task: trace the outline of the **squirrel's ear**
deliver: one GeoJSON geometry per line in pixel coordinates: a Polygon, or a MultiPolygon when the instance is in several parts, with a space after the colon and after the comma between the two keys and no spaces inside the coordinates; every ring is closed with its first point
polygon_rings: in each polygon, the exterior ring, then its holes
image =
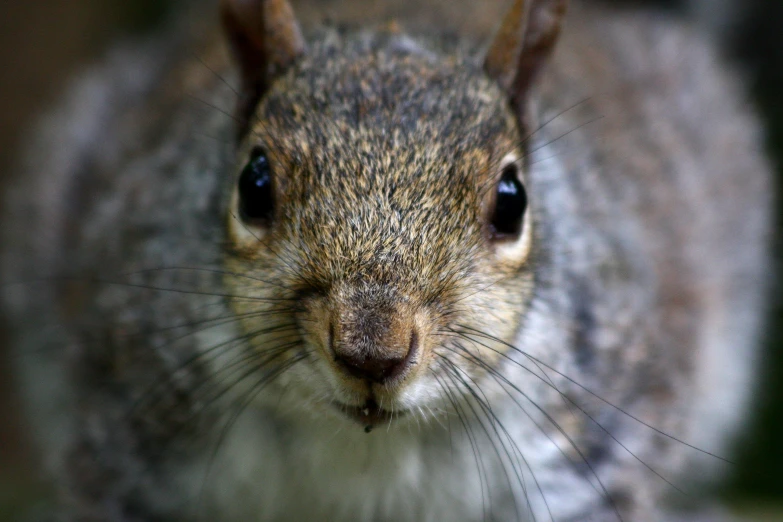
{"type": "Polygon", "coordinates": [[[274,79],[285,71],[300,56],[305,52],[305,42],[291,7],[286,0],[221,0],[221,15],[223,27],[228,39],[233,56],[240,68],[241,84],[237,114],[240,136],[245,133],[256,104],[274,79]]]}
{"type": "Polygon", "coordinates": [[[567,8],[568,0],[514,0],[514,4],[502,24],[485,58],[484,69],[489,76],[496,80],[508,95],[512,105],[521,121],[525,121],[526,104],[530,90],[539,72],[554,48],[557,41],[567,8]]]}

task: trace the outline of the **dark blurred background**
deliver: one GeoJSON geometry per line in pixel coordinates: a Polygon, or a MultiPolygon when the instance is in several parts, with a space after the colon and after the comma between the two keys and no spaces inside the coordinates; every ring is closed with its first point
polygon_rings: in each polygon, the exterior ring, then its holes
{"type": "MultiPolygon", "coordinates": [[[[172,4],[188,0],[129,0],[122,2],[99,0],[38,0],[31,2],[16,0],[0,0],[0,185],[7,178],[22,135],[37,115],[51,107],[80,68],[99,58],[110,42],[120,38],[136,37],[159,27],[176,9],[172,4]]],[[[692,0],[691,11],[722,38],[726,58],[746,76],[749,89],[768,128],[768,149],[777,167],[779,182],[783,173],[783,2],[775,0],[692,0]]],[[[775,298],[769,313],[763,392],[757,400],[751,435],[738,446],[739,463],[726,495],[752,512],[775,510],[774,506],[783,506],[783,379],[778,378],[783,372],[783,309],[779,277],[771,294],[775,298]]],[[[0,323],[0,522],[25,519],[31,504],[45,492],[36,480],[32,452],[25,439],[23,420],[13,391],[13,382],[2,325],[0,323]]],[[[685,0],[605,0],[611,4],[658,4],[661,8],[684,13],[685,0]]],[[[783,234],[778,234],[775,244],[777,266],[783,269],[783,234]]],[[[783,509],[780,515],[765,520],[783,520],[783,509]]]]}

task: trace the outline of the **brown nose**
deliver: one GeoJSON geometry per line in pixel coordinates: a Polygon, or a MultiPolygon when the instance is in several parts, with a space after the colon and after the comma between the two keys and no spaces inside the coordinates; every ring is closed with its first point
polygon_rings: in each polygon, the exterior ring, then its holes
{"type": "Polygon", "coordinates": [[[335,351],[335,359],[347,373],[357,378],[379,383],[383,383],[399,376],[409,367],[418,348],[418,336],[414,329],[411,334],[407,352],[401,356],[380,352],[373,354],[362,351],[335,351]]]}

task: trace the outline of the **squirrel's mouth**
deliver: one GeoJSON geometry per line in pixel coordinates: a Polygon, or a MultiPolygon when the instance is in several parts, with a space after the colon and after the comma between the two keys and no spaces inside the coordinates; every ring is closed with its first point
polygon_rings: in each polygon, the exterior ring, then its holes
{"type": "Polygon", "coordinates": [[[386,423],[387,424],[408,414],[406,410],[396,410],[392,411],[381,408],[377,404],[373,399],[369,399],[363,406],[350,406],[337,402],[332,403],[344,414],[364,427],[368,433],[377,425],[386,423]]]}

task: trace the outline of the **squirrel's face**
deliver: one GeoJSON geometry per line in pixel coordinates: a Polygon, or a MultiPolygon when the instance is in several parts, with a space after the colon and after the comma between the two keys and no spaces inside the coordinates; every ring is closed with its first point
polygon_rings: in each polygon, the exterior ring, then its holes
{"type": "Polygon", "coordinates": [[[480,379],[512,342],[532,290],[533,225],[525,191],[522,139],[514,117],[498,87],[468,60],[439,58],[410,41],[392,36],[371,42],[327,43],[315,48],[272,86],[257,106],[251,129],[240,148],[228,218],[230,249],[226,282],[235,298],[232,303],[247,335],[247,349],[256,352],[266,371],[278,371],[287,395],[321,413],[352,417],[366,426],[448,406],[451,394],[466,389],[455,382],[454,369],[464,373],[463,379],[480,379]]]}

